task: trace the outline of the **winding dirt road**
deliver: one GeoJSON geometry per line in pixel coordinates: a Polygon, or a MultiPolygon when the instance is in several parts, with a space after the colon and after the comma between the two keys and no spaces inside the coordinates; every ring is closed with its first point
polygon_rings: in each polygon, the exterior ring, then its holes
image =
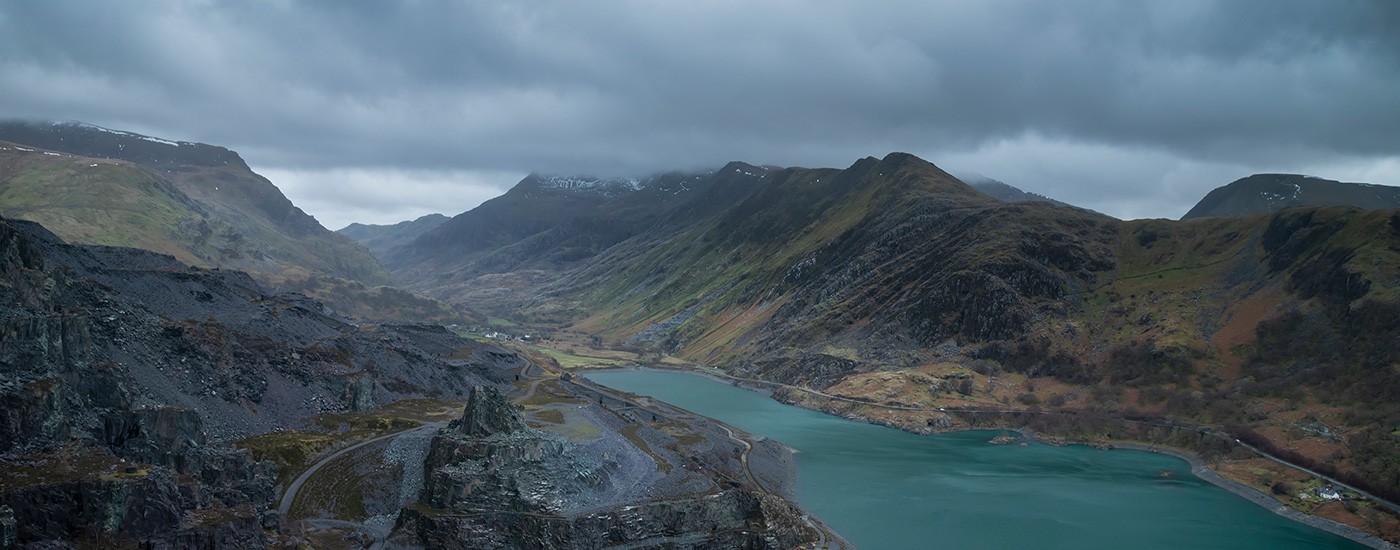
{"type": "Polygon", "coordinates": [[[410,432],[431,429],[437,429],[446,423],[432,423],[387,434],[372,438],[355,444],[340,450],[320,460],[307,469],[290,484],[282,496],[278,509],[281,516],[286,519],[298,493],[307,480],[326,464],[350,452],[370,444],[399,436],[410,432]]]}

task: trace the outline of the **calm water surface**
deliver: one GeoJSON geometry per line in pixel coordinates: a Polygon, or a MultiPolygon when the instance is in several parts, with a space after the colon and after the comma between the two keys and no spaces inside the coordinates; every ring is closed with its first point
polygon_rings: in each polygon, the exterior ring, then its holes
{"type": "Polygon", "coordinates": [[[1033,444],[1029,447],[988,445],[992,432],[967,432],[924,437],[889,428],[850,421],[778,403],[770,398],[696,375],[649,371],[591,373],[587,377],[609,387],[653,397],[797,448],[797,501],[863,550],[922,548],[1208,549],[1278,549],[1365,548],[1348,540],[1289,521],[1192,475],[1188,463],[1166,455],[1125,450],[1103,451],[1081,446],[1061,447],[1033,444]]]}

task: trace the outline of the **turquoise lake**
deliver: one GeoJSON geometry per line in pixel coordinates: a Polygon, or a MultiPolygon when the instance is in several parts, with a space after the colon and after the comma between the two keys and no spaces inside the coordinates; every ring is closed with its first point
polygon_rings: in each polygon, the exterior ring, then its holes
{"type": "Polygon", "coordinates": [[[926,436],[847,420],[779,403],[767,397],[696,375],[650,371],[619,371],[588,374],[589,379],[610,387],[652,397],[781,442],[797,450],[797,501],[863,550],[924,548],[1147,549],[1357,549],[1365,546],[1286,519],[1193,476],[1186,461],[1165,455],[1127,450],[1104,451],[1082,446],[1059,447],[1034,443],[1030,447],[987,445],[994,432],[971,432],[926,436]]]}

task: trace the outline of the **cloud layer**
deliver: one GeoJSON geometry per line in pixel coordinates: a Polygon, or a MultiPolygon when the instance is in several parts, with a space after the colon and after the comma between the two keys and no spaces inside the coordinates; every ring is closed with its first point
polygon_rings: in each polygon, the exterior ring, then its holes
{"type": "Polygon", "coordinates": [[[0,5],[0,117],[74,119],[176,139],[204,141],[236,148],[260,171],[301,177],[287,194],[331,225],[354,219],[385,222],[410,212],[466,210],[442,200],[477,200],[453,186],[506,188],[527,171],[608,175],[709,167],[736,159],[779,165],[844,166],[861,156],[908,150],[952,169],[972,170],[1077,204],[1122,216],[1178,216],[1209,189],[1255,171],[1333,171],[1316,175],[1400,185],[1400,92],[1400,3],[1383,0],[1323,2],[1299,0],[1131,2],[1010,0],[977,2],[746,2],[557,1],[387,2],[154,2],[137,6],[93,0],[0,5]],[[386,202],[374,185],[345,186],[344,181],[370,181],[390,174],[400,182],[422,176],[422,203],[386,202]]]}

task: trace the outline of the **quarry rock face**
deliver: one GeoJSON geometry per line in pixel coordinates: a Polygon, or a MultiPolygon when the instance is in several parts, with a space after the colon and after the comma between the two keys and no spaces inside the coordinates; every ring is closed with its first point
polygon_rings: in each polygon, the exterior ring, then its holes
{"type": "Polygon", "coordinates": [[[477,386],[472,389],[462,417],[454,421],[433,439],[426,463],[423,499],[434,508],[459,511],[504,510],[552,513],[560,512],[587,498],[588,489],[602,482],[602,466],[585,463],[569,454],[567,441],[552,433],[528,427],[518,410],[495,387],[477,386]]]}
{"type": "Polygon", "coordinates": [[[425,482],[419,505],[402,509],[399,524],[416,537],[415,543],[431,548],[601,548],[622,545],[648,546],[667,545],[684,548],[793,548],[811,540],[811,533],[801,519],[802,512],[780,497],[742,488],[648,502],[610,503],[603,496],[617,467],[615,463],[598,464],[578,457],[564,437],[527,426],[518,409],[493,387],[474,386],[462,417],[434,436],[425,466],[425,482]]]}
{"type": "MultiPolygon", "coordinates": [[[[317,414],[369,410],[385,402],[408,398],[464,396],[473,385],[501,383],[504,371],[518,366],[519,357],[504,351],[464,354],[472,359],[444,359],[469,344],[443,329],[348,323],[302,295],[276,295],[240,272],[189,268],[161,254],[132,249],[68,245],[36,223],[0,220],[0,505],[11,511],[0,517],[0,548],[73,543],[162,548],[220,547],[259,548],[270,543],[262,522],[278,493],[275,463],[255,460],[251,451],[230,446],[231,441],[277,429],[295,428],[317,414]]],[[[483,425],[500,425],[482,415],[483,425]]]]}

